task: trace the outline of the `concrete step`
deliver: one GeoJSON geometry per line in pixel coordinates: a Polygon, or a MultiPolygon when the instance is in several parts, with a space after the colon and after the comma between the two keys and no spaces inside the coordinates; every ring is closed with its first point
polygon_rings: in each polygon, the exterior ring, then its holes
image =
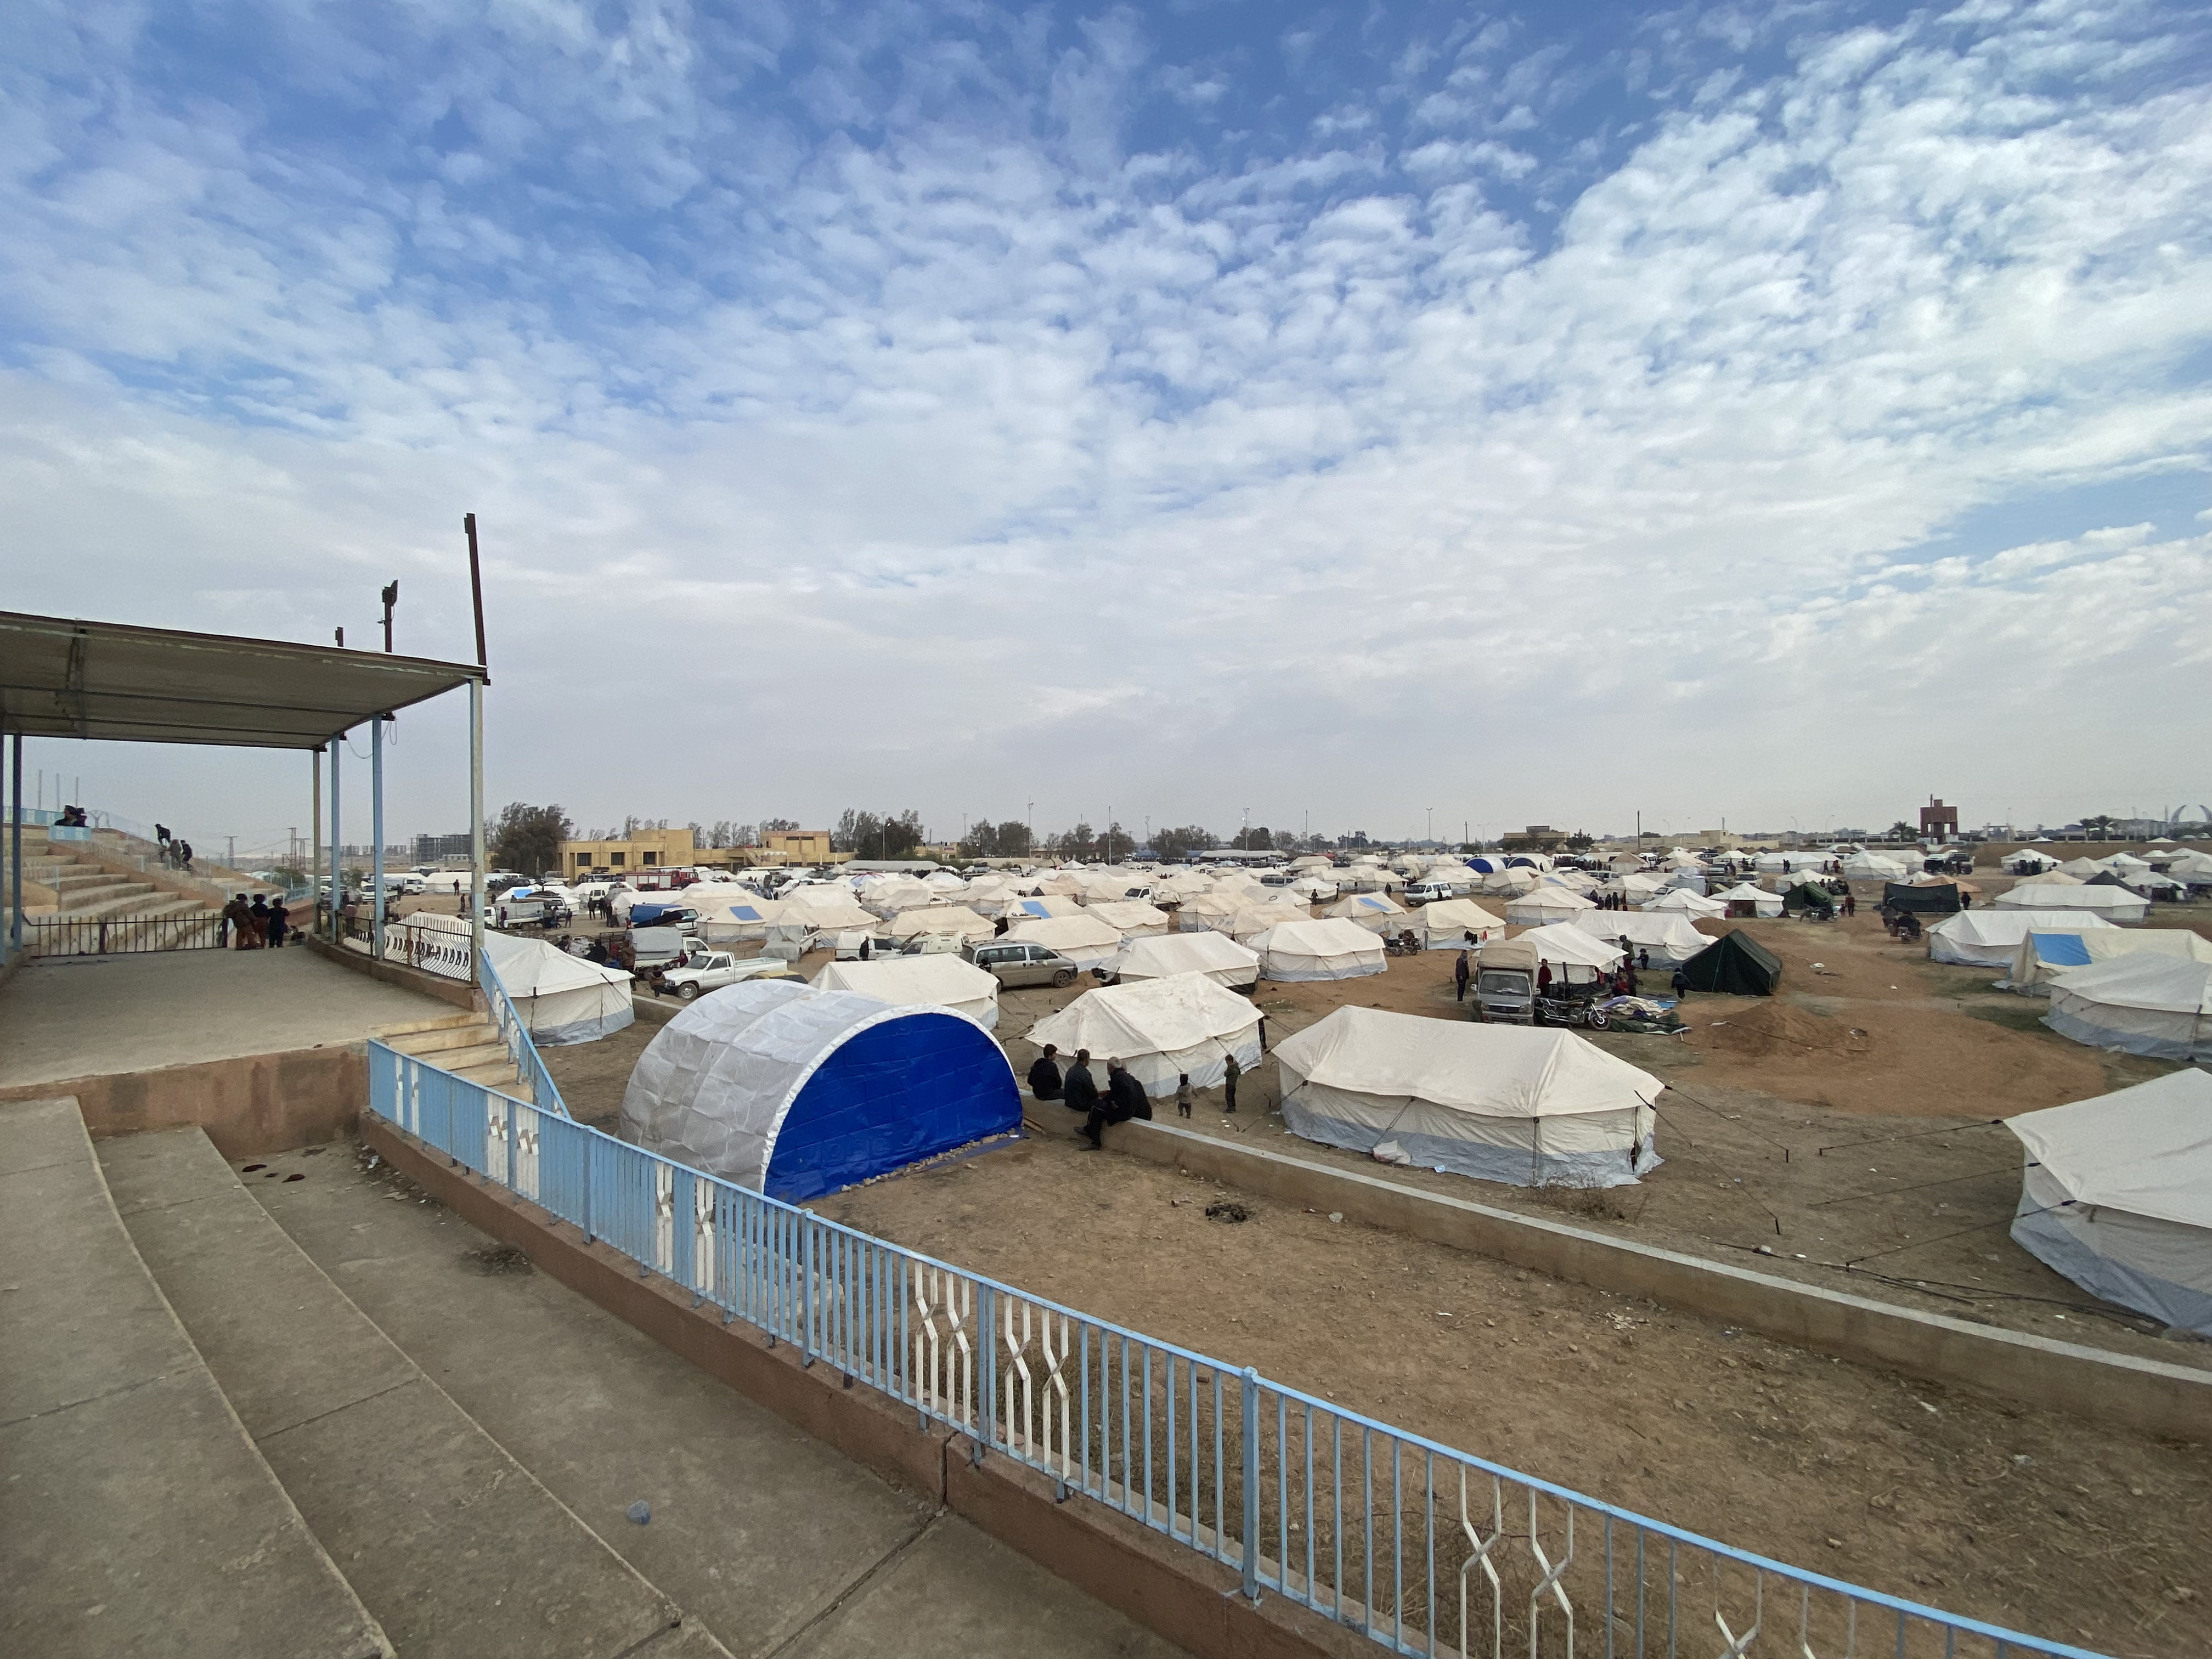
{"type": "Polygon", "coordinates": [[[404,1022],[374,1028],[371,1035],[385,1041],[416,1033],[452,1029],[458,1027],[486,1023],[484,1015],[471,1012],[457,1012],[444,1017],[404,1022]]]}
{"type": "MultiPolygon", "coordinates": [[[[307,1258],[240,1183],[266,1172],[235,1173],[197,1127],[106,1140],[100,1151],[127,1226],[268,1462],[401,1653],[427,1659],[707,1659],[726,1652],[529,1473],[307,1258]]],[[[309,1181],[343,1167],[343,1154],[298,1166],[309,1181]]]]}
{"type": "Polygon", "coordinates": [[[471,1034],[479,1039],[465,1045],[444,1048],[422,1057],[443,1069],[463,1074],[487,1066],[512,1066],[513,1060],[507,1048],[488,1030],[471,1034]]]}
{"type": "Polygon", "coordinates": [[[523,1101],[526,1103],[536,1104],[533,1093],[521,1080],[517,1068],[510,1061],[495,1065],[486,1065],[454,1072],[454,1075],[484,1087],[523,1101]]]}
{"type": "Polygon", "coordinates": [[[433,1059],[435,1063],[444,1066],[452,1063],[449,1056],[455,1051],[489,1046],[505,1054],[495,1028],[489,1020],[475,1018],[447,1027],[386,1036],[386,1045],[408,1054],[433,1059]]]}
{"type": "Polygon", "coordinates": [[[268,1159],[270,1170],[305,1180],[248,1178],[250,1196],[472,1418],[644,1574],[734,1651],[779,1659],[958,1655],[963,1659],[1174,1659],[1179,1650],[955,1516],[937,1512],[937,1493],[896,1489],[512,1254],[495,1273],[484,1260],[498,1245],[437,1205],[392,1200],[408,1189],[349,1158],[285,1153],[268,1159]],[[651,1504],[650,1525],[629,1526],[621,1516],[639,1498],[651,1504]]]}
{"type": "Polygon", "coordinates": [[[61,1659],[154,1653],[184,1659],[370,1659],[393,1650],[246,1433],[121,1223],[74,1100],[65,1098],[0,1105],[0,1257],[10,1282],[0,1304],[0,1652],[61,1659]]]}

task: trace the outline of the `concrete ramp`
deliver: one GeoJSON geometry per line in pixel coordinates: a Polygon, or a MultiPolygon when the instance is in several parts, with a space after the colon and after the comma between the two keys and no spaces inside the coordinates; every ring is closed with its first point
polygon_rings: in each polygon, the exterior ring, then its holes
{"type": "Polygon", "coordinates": [[[260,1455],[151,1276],[117,1212],[75,1102],[64,1098],[0,1104],[0,1652],[66,1659],[152,1655],[230,1659],[370,1659],[393,1650],[260,1455]]]}

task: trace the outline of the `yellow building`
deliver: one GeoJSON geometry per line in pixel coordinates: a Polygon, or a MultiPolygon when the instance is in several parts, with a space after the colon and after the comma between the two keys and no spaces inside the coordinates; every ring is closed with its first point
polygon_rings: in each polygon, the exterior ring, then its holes
{"type": "Polygon", "coordinates": [[[692,830],[687,828],[638,831],[628,838],[564,842],[559,849],[562,873],[570,879],[595,872],[625,873],[654,867],[690,866],[695,862],[697,851],[692,830]]]}
{"type": "Polygon", "coordinates": [[[831,831],[824,830],[770,831],[763,837],[763,849],[781,855],[781,861],[787,863],[820,863],[831,861],[831,831]]]}

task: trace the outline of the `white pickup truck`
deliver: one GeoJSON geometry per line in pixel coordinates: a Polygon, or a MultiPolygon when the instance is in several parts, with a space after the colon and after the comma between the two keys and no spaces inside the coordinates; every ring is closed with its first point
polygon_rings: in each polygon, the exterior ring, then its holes
{"type": "Polygon", "coordinates": [[[711,951],[692,957],[687,964],[665,969],[653,980],[655,992],[672,994],[686,1003],[713,990],[748,980],[796,976],[789,964],[776,957],[759,957],[740,959],[725,951],[711,951]]]}

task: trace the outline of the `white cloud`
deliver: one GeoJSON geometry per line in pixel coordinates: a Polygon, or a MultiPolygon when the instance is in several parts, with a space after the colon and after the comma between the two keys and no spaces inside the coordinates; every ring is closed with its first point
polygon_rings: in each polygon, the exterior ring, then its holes
{"type": "Polygon", "coordinates": [[[465,651],[453,552],[459,510],[482,514],[494,563],[495,793],[560,797],[581,816],[823,817],[860,800],[998,815],[1036,794],[1039,818],[1269,819],[1403,833],[1417,802],[1477,823],[1557,822],[1884,820],[1933,788],[1982,814],[2068,815],[2153,785],[2204,739],[2206,539],[2063,521],[2022,545],[1915,551],[1974,507],[2205,463],[2212,400],[2172,374],[2203,343],[2212,105],[2198,90],[2130,93],[2142,21],[2028,11],[1802,37],[1784,79],[1697,56],[1762,38],[1745,13],[1680,19],[1660,47],[1682,88],[1547,222],[1509,193],[1569,164],[1480,134],[1582,97],[1606,67],[1489,32],[1457,64],[1402,54],[1403,79],[1328,105],[1305,143],[1222,159],[1192,140],[1124,155],[1139,87],[1210,109],[1229,95],[1218,72],[1178,71],[1125,16],[1054,44],[1016,24],[970,40],[904,35],[884,16],[809,42],[811,71],[769,75],[796,25],[711,31],[678,9],[640,11],[615,35],[587,9],[505,9],[495,52],[446,53],[434,41],[324,43],[313,72],[359,100],[410,85],[362,156],[221,100],[68,91],[128,76],[116,41],[46,40],[9,88],[0,307],[20,348],[0,387],[0,468],[22,529],[62,553],[13,583],[19,605],[317,637],[402,573],[410,639],[465,651]],[[2027,717],[2039,733],[2034,778],[2002,742],[2027,717]]]}

